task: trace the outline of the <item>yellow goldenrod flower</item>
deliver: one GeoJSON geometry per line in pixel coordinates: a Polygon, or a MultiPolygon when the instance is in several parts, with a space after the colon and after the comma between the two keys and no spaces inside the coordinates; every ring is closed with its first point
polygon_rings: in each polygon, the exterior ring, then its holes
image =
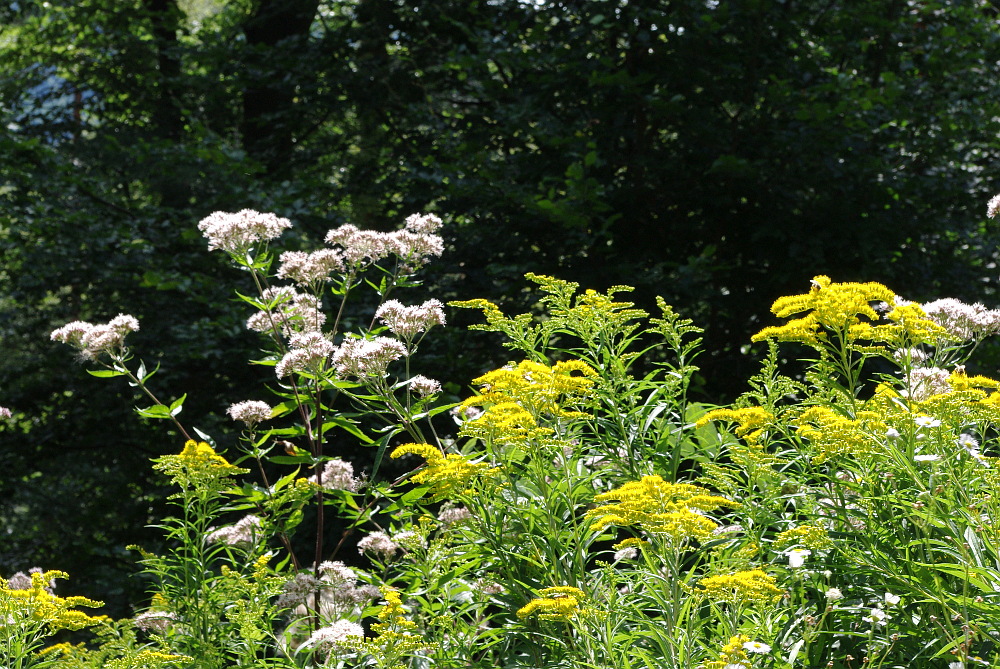
{"type": "Polygon", "coordinates": [[[743,634],[739,634],[731,637],[721,650],[719,660],[704,663],[705,669],[725,669],[728,667],[747,667],[745,663],[747,660],[746,645],[751,642],[749,637],[743,634]]]}
{"type": "Polygon", "coordinates": [[[780,550],[788,546],[799,545],[815,549],[823,549],[831,547],[833,542],[830,538],[826,529],[815,525],[802,525],[782,532],[776,536],[772,546],[773,550],[780,550]]]}
{"type": "Polygon", "coordinates": [[[651,534],[665,535],[676,542],[691,538],[704,542],[719,525],[703,514],[723,506],[736,507],[741,505],[726,498],[710,494],[709,490],[696,485],[671,483],[656,475],[643,477],[640,481],[627,483],[619,488],[595,496],[595,502],[615,502],[586,511],[586,516],[595,519],[591,527],[592,531],[600,531],[611,525],[628,526],[635,524],[651,534]]]}
{"type": "Polygon", "coordinates": [[[775,579],[760,569],[753,569],[726,575],[720,575],[703,578],[692,591],[717,602],[740,605],[755,604],[772,604],[778,602],[785,592],[777,587],[775,579]]]}
{"type": "Polygon", "coordinates": [[[702,427],[713,421],[730,421],[738,423],[738,427],[735,431],[736,436],[743,438],[749,443],[756,443],[767,428],[774,424],[775,418],[772,413],[761,407],[748,407],[737,409],[716,409],[708,412],[695,423],[695,427],[702,427]]]}
{"type": "Polygon", "coordinates": [[[539,619],[545,620],[566,621],[571,620],[579,611],[580,601],[585,598],[585,593],[580,589],[570,586],[555,586],[539,590],[540,597],[534,599],[516,612],[517,617],[524,619],[537,613],[539,619]]]}
{"type": "Polygon", "coordinates": [[[154,468],[170,476],[174,483],[183,487],[204,484],[240,474],[247,473],[249,470],[232,465],[223,457],[217,454],[208,443],[188,440],[180,454],[163,456],[154,461],[154,468]]]}
{"type": "Polygon", "coordinates": [[[859,411],[856,419],[847,418],[828,407],[814,406],[808,408],[794,421],[798,434],[812,443],[819,452],[812,460],[818,464],[838,455],[851,455],[857,457],[875,454],[881,452],[882,448],[876,436],[885,435],[888,428],[884,415],[875,411],[859,411]]]}
{"type": "Polygon", "coordinates": [[[426,460],[426,467],[412,477],[414,482],[429,485],[434,499],[446,498],[465,492],[481,477],[493,475],[499,471],[485,463],[476,463],[459,454],[444,454],[437,448],[428,444],[409,443],[399,446],[389,456],[394,459],[409,454],[419,455],[426,460]]]}
{"type": "MultiPolygon", "coordinates": [[[[895,293],[881,283],[833,283],[828,276],[819,275],[812,280],[812,287],[809,293],[778,298],[772,306],[772,313],[781,318],[804,314],[782,325],[764,328],[750,339],[755,342],[770,339],[781,341],[794,341],[814,346],[828,340],[829,333],[835,333],[839,338],[855,347],[863,340],[896,348],[953,339],[946,329],[929,318],[918,303],[897,303],[895,293]],[[872,305],[879,303],[886,304],[886,314],[879,314],[872,305]]],[[[879,352],[877,346],[860,347],[869,352],[879,352]]]]}
{"type": "Polygon", "coordinates": [[[65,572],[51,570],[46,572],[35,572],[31,574],[31,585],[22,589],[13,589],[6,579],[0,578],[0,621],[5,620],[14,625],[21,624],[44,629],[49,634],[61,629],[76,630],[95,625],[107,620],[106,616],[90,616],[72,607],[98,608],[104,603],[80,596],[60,597],[50,593],[50,583],[55,579],[64,579],[69,577],[65,572]]]}

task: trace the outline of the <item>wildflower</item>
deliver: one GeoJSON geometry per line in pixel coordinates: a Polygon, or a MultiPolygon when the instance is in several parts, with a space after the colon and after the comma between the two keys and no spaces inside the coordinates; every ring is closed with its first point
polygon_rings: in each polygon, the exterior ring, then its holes
{"type": "Polygon", "coordinates": [[[249,472],[248,470],[232,465],[223,457],[217,454],[208,443],[188,440],[180,454],[163,456],[154,460],[154,468],[170,476],[174,483],[183,487],[202,485],[228,477],[249,472]]]}
{"type": "Polygon", "coordinates": [[[322,585],[321,581],[308,572],[300,572],[283,584],[281,594],[276,601],[275,606],[280,609],[292,609],[312,598],[322,585]]]}
{"type": "Polygon", "coordinates": [[[845,596],[840,589],[835,587],[830,587],[825,593],[826,598],[833,601],[841,599],[845,596]]]}
{"type": "Polygon", "coordinates": [[[937,454],[919,454],[914,456],[914,462],[931,462],[940,460],[941,456],[937,454]]]}
{"type": "Polygon", "coordinates": [[[250,317],[247,321],[247,327],[253,331],[267,333],[277,331],[289,338],[297,332],[319,331],[327,319],[318,298],[307,293],[299,293],[289,286],[280,286],[265,289],[260,298],[266,307],[250,317]]]}
{"type": "Polygon", "coordinates": [[[726,575],[720,575],[703,578],[694,592],[702,594],[716,601],[734,604],[750,604],[757,603],[768,604],[777,602],[784,595],[784,591],[778,588],[774,578],[758,568],[726,575]]]}
{"type": "Polygon", "coordinates": [[[703,416],[695,423],[695,427],[702,427],[713,421],[730,421],[735,422],[740,426],[734,431],[737,437],[745,438],[748,443],[756,443],[770,426],[774,424],[775,418],[772,413],[761,407],[747,407],[739,409],[718,409],[710,411],[703,416]]]}
{"type": "Polygon", "coordinates": [[[886,592],[884,595],[884,603],[891,606],[901,603],[901,596],[886,592]]]}
{"type": "Polygon", "coordinates": [[[962,433],[956,440],[957,445],[969,450],[978,448],[979,444],[978,440],[970,434],[962,433]]]}
{"type": "MultiPolygon", "coordinates": [[[[79,596],[61,597],[54,595],[52,591],[53,580],[69,578],[66,573],[57,570],[43,571],[38,569],[30,571],[30,581],[15,589],[6,579],[0,579],[0,600],[4,605],[4,612],[17,618],[31,619],[34,625],[43,625],[52,631],[64,629],[77,630],[100,623],[105,617],[92,617],[72,607],[82,607],[95,608],[103,606],[102,602],[79,596]]],[[[0,620],[0,627],[9,621],[0,620]]]]}
{"type": "Polygon", "coordinates": [[[445,527],[464,522],[472,518],[471,513],[466,507],[448,507],[441,510],[438,515],[438,521],[445,527]]]}
{"type": "Polygon", "coordinates": [[[634,546],[626,546],[616,551],[613,556],[613,561],[616,562],[623,560],[628,560],[635,559],[638,555],[638,549],[634,546]]]}
{"type": "Polygon", "coordinates": [[[774,549],[779,550],[784,547],[795,544],[801,544],[809,548],[821,549],[830,547],[833,543],[828,534],[827,529],[814,525],[803,524],[780,533],[775,538],[773,545],[774,549]]]}
{"type": "Polygon", "coordinates": [[[357,646],[357,642],[364,638],[364,629],[356,623],[341,619],[330,625],[320,628],[313,632],[309,639],[305,642],[304,646],[313,648],[316,652],[325,657],[332,653],[336,653],[354,650],[357,646]]]}
{"type": "Polygon", "coordinates": [[[953,388],[949,382],[951,375],[947,370],[934,367],[919,367],[910,371],[907,382],[908,391],[901,391],[901,394],[921,403],[934,395],[940,395],[952,392],[953,388]]]}
{"type": "Polygon", "coordinates": [[[705,669],[748,669],[746,644],[751,643],[749,637],[743,634],[738,634],[730,638],[720,651],[720,659],[717,661],[711,661],[704,664],[705,669]]]}
{"type": "Polygon", "coordinates": [[[542,589],[537,593],[541,596],[532,600],[516,612],[517,617],[523,619],[535,614],[542,620],[569,621],[578,613],[580,601],[585,598],[585,593],[580,589],[570,586],[557,586],[542,589]]]}
{"type": "Polygon", "coordinates": [[[356,493],[362,485],[362,480],[354,477],[354,470],[352,464],[341,459],[327,460],[320,478],[315,475],[307,479],[314,484],[321,482],[322,487],[331,490],[343,490],[356,493]]]}
{"type": "Polygon", "coordinates": [[[887,430],[882,413],[868,410],[859,411],[854,419],[842,415],[833,409],[825,406],[813,406],[806,409],[795,421],[798,434],[812,442],[819,452],[812,460],[818,463],[839,455],[863,456],[878,452],[881,447],[877,440],[871,438],[873,434],[885,434],[887,430]]]}
{"type": "Polygon", "coordinates": [[[0,420],[8,420],[12,418],[12,414],[11,410],[5,407],[0,407],[0,420]]]}
{"type": "Polygon", "coordinates": [[[436,325],[445,326],[445,317],[442,304],[439,300],[431,299],[418,306],[405,306],[397,300],[388,300],[379,307],[375,314],[389,329],[396,336],[407,341],[436,325]]]}
{"type": "Polygon", "coordinates": [[[392,558],[400,548],[398,544],[391,539],[385,532],[377,531],[369,534],[360,540],[357,545],[359,553],[371,553],[384,560],[392,558]]]}
{"type": "Polygon", "coordinates": [[[234,420],[245,422],[248,426],[252,426],[259,422],[270,420],[273,409],[265,402],[253,400],[248,400],[231,405],[227,411],[228,415],[234,420]]]}
{"type": "Polygon", "coordinates": [[[135,626],[147,632],[161,634],[166,633],[175,622],[177,618],[176,613],[170,611],[148,610],[135,616],[132,621],[135,626]]]}
{"type": "Polygon", "coordinates": [[[765,654],[771,652],[771,646],[760,642],[747,641],[742,645],[743,649],[750,653],[761,654],[765,654]]]}
{"type": "MultiPolygon", "coordinates": [[[[928,356],[922,349],[910,347],[911,348],[899,349],[893,353],[893,358],[898,361],[901,362],[907,361],[912,364],[918,364],[927,360],[928,356]]],[[[924,305],[925,310],[926,312],[926,305],[924,305]]]]}
{"type": "Polygon", "coordinates": [[[413,476],[414,482],[428,485],[435,500],[450,497],[464,492],[482,477],[493,475],[497,471],[485,463],[476,463],[459,454],[444,454],[437,448],[431,445],[410,443],[397,447],[389,456],[394,459],[410,454],[419,455],[426,460],[426,467],[413,476]]]}
{"type": "Polygon", "coordinates": [[[442,388],[440,382],[422,375],[416,375],[410,379],[409,384],[410,389],[422,398],[433,396],[441,392],[442,388]]]}
{"type": "Polygon", "coordinates": [[[704,542],[719,525],[702,514],[716,509],[721,506],[738,507],[739,503],[711,494],[707,489],[691,484],[670,483],[658,476],[644,476],[640,481],[627,483],[619,488],[595,496],[595,502],[614,502],[587,511],[585,516],[596,518],[591,527],[592,531],[601,531],[610,525],[638,525],[651,534],[664,535],[677,542],[692,538],[704,542]]]}
{"type": "Polygon", "coordinates": [[[431,234],[435,233],[442,227],[443,223],[439,217],[433,214],[413,214],[406,218],[404,224],[404,228],[408,231],[414,234],[431,234]]]}
{"type": "Polygon", "coordinates": [[[221,528],[207,534],[205,540],[211,544],[219,543],[239,547],[250,547],[258,537],[262,522],[260,518],[254,515],[247,515],[234,525],[221,528]]]}
{"type": "Polygon", "coordinates": [[[291,222],[272,213],[262,213],[247,209],[234,213],[216,211],[198,223],[198,228],[208,240],[208,250],[221,249],[233,255],[243,255],[256,243],[277,238],[286,229],[291,227],[291,222]]]}
{"type": "Polygon", "coordinates": [[[278,278],[290,279],[301,285],[307,285],[327,280],[332,272],[342,272],[345,268],[343,253],[336,249],[322,249],[309,253],[298,251],[284,251],[279,258],[280,265],[277,271],[278,278]]]}
{"type": "Polygon", "coordinates": [[[891,427],[886,430],[885,434],[886,438],[894,441],[900,438],[901,436],[900,432],[895,428],[891,427]]]}
{"type": "Polygon", "coordinates": [[[879,608],[872,608],[869,615],[861,618],[862,621],[870,623],[874,626],[882,626],[886,625],[887,614],[879,608]]]}
{"type": "Polygon", "coordinates": [[[380,378],[385,376],[387,368],[390,363],[407,354],[405,346],[395,339],[380,336],[373,339],[348,338],[343,341],[333,354],[333,362],[340,377],[345,378],[355,377],[363,380],[369,378],[380,378]]]}
{"type": "Polygon", "coordinates": [[[993,218],[997,216],[1000,211],[1000,194],[997,194],[988,201],[987,214],[989,218],[993,218]]]}
{"type": "Polygon", "coordinates": [[[969,305],[953,298],[945,298],[921,305],[927,316],[945,329],[952,339],[959,341],[967,341],[981,338],[1000,332],[1000,310],[987,309],[983,304],[977,303],[969,305]]]}
{"type": "Polygon", "coordinates": [[[932,428],[941,426],[941,421],[932,417],[928,416],[920,415],[922,416],[917,416],[914,420],[915,425],[919,428],[924,427],[932,428]]]}
{"type": "Polygon", "coordinates": [[[812,554],[811,550],[795,548],[785,552],[785,554],[788,558],[789,562],[789,567],[793,569],[799,568],[803,566],[806,558],[812,554]]]}
{"type": "Polygon", "coordinates": [[[296,371],[318,374],[322,371],[325,361],[334,352],[335,347],[321,332],[311,331],[293,335],[289,341],[290,349],[275,366],[275,372],[278,378],[282,378],[296,371]]]}
{"type": "Polygon", "coordinates": [[[126,335],[139,330],[139,321],[131,315],[120,314],[106,324],[93,324],[82,321],[75,321],[53,331],[50,336],[51,340],[70,345],[76,348],[85,359],[96,359],[100,353],[116,354],[121,352],[125,347],[124,342],[126,335]]]}

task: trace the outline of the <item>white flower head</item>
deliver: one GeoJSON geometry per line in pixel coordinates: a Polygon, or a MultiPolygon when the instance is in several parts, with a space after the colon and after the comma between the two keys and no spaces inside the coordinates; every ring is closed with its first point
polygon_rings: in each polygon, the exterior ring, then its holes
{"type": "Polygon", "coordinates": [[[436,325],[445,325],[444,305],[438,299],[431,299],[418,306],[405,306],[397,300],[388,300],[379,307],[375,314],[389,329],[394,335],[408,341],[418,334],[427,330],[436,325]]]}
{"type": "Polygon", "coordinates": [[[424,398],[435,395],[441,392],[442,388],[440,382],[422,375],[416,375],[410,379],[409,386],[412,391],[416,393],[419,397],[424,398]]]}
{"type": "Polygon", "coordinates": [[[11,410],[5,407],[0,407],[0,420],[8,420],[12,418],[12,414],[11,410]]]}
{"type": "Polygon", "coordinates": [[[806,558],[812,554],[811,550],[797,548],[786,551],[785,554],[788,558],[789,562],[789,567],[795,569],[803,566],[806,558]]]}
{"type": "Polygon", "coordinates": [[[932,428],[941,426],[941,421],[932,417],[928,416],[917,416],[914,420],[915,424],[919,427],[923,427],[932,428]]]}
{"type": "Polygon", "coordinates": [[[312,648],[318,653],[325,656],[335,653],[343,652],[352,650],[355,644],[364,638],[364,629],[356,623],[343,619],[335,622],[331,625],[317,629],[303,645],[312,648]]]}
{"type": "Polygon", "coordinates": [[[830,587],[825,593],[826,598],[829,600],[838,600],[843,599],[844,595],[840,589],[835,587],[830,587]]]}
{"type": "Polygon", "coordinates": [[[261,298],[266,307],[252,316],[247,321],[247,327],[255,332],[270,333],[276,329],[286,337],[290,337],[299,332],[319,331],[327,319],[322,309],[320,299],[307,293],[299,293],[289,286],[279,286],[264,289],[261,298]]]}
{"type": "Polygon", "coordinates": [[[357,545],[359,553],[372,553],[383,559],[388,559],[394,556],[400,547],[385,532],[377,531],[369,534],[360,540],[357,545]]]}
{"type": "MultiPolygon", "coordinates": [[[[351,492],[356,492],[361,488],[363,481],[354,476],[354,470],[352,464],[341,459],[334,459],[327,462],[323,469],[320,482],[322,487],[331,490],[345,490],[351,492]]],[[[317,476],[313,475],[307,479],[313,483],[317,483],[317,476]]]]}
{"type": "Polygon", "coordinates": [[[290,279],[301,285],[307,285],[327,280],[333,272],[343,272],[345,268],[344,255],[340,249],[321,249],[310,253],[298,251],[287,251],[282,253],[279,259],[280,265],[277,271],[278,278],[285,279],[290,279]]]}
{"type": "Polygon", "coordinates": [[[251,426],[270,419],[273,411],[271,407],[263,401],[249,400],[231,405],[226,413],[234,420],[243,422],[251,426]]]}
{"type": "Polygon", "coordinates": [[[900,603],[901,597],[892,593],[886,592],[885,591],[883,599],[884,603],[890,606],[892,606],[900,603]]]}
{"type": "Polygon", "coordinates": [[[886,624],[887,615],[881,608],[872,608],[869,615],[861,618],[862,621],[870,623],[875,626],[882,625],[886,624]]]}
{"type": "Polygon", "coordinates": [[[293,335],[289,341],[290,349],[275,366],[275,372],[278,378],[282,378],[295,371],[303,371],[315,373],[319,372],[323,364],[336,348],[320,331],[311,331],[293,335]]]}
{"type": "Polygon", "coordinates": [[[234,255],[245,253],[256,243],[277,238],[286,229],[291,227],[291,222],[272,213],[261,213],[247,208],[235,213],[216,211],[198,223],[198,228],[208,240],[208,251],[220,249],[234,255]]]}
{"type": "Polygon", "coordinates": [[[405,346],[397,340],[381,336],[371,339],[349,338],[344,340],[333,354],[333,362],[339,375],[343,378],[354,377],[362,379],[370,377],[384,377],[388,366],[392,362],[407,354],[405,346]]]}
{"type": "Polygon", "coordinates": [[[765,654],[771,652],[771,646],[760,642],[748,641],[743,644],[743,649],[749,653],[760,654],[765,654]]]}
{"type": "Polygon", "coordinates": [[[967,304],[953,298],[945,298],[924,304],[922,308],[930,319],[945,329],[952,338],[959,341],[966,341],[980,338],[1000,332],[1000,310],[987,309],[982,303],[967,304]]]}
{"type": "Polygon", "coordinates": [[[614,553],[613,559],[614,563],[623,560],[630,560],[635,559],[638,555],[638,549],[633,546],[625,546],[614,553]]]}
{"type": "Polygon", "coordinates": [[[205,538],[207,543],[212,544],[216,543],[240,547],[249,547],[260,537],[261,519],[254,515],[247,515],[234,525],[217,529],[207,534],[205,538]]]}
{"type": "Polygon", "coordinates": [[[125,336],[140,329],[138,320],[131,315],[120,314],[106,324],[93,324],[82,321],[74,321],[52,332],[50,336],[51,340],[67,344],[76,348],[86,359],[94,359],[101,353],[115,354],[125,348],[125,336]]]}
{"type": "Polygon", "coordinates": [[[891,427],[887,429],[885,436],[891,440],[896,440],[900,438],[901,434],[896,428],[891,427]]]}
{"type": "Polygon", "coordinates": [[[988,202],[987,209],[987,215],[989,218],[993,218],[997,216],[1000,211],[1000,193],[991,198],[988,202]]]}
{"type": "Polygon", "coordinates": [[[914,456],[914,462],[930,462],[939,461],[941,458],[941,456],[937,454],[919,454],[914,456]]]}

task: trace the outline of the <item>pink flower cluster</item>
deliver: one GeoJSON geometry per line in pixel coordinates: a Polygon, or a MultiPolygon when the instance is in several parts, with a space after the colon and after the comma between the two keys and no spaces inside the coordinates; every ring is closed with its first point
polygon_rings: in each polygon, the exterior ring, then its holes
{"type": "Polygon", "coordinates": [[[216,211],[198,223],[198,228],[208,240],[208,251],[220,249],[234,255],[243,254],[256,243],[277,238],[286,229],[291,227],[291,222],[272,213],[261,213],[247,208],[235,213],[216,211]]]}
{"type": "Polygon", "coordinates": [[[232,546],[245,547],[250,547],[259,536],[261,525],[261,519],[254,515],[247,515],[234,525],[220,528],[208,533],[205,538],[208,543],[213,544],[219,543],[232,546]]]}
{"type": "Polygon", "coordinates": [[[265,402],[253,400],[249,400],[231,405],[227,411],[228,415],[234,420],[243,422],[251,426],[271,418],[272,408],[265,402]]]}
{"type": "Polygon", "coordinates": [[[106,324],[93,324],[82,321],[75,321],[53,331],[50,336],[51,340],[71,345],[78,349],[85,358],[94,359],[102,352],[113,353],[124,348],[125,335],[139,330],[139,321],[131,315],[120,314],[106,324]]]}
{"type": "Polygon", "coordinates": [[[281,254],[279,259],[281,264],[277,272],[278,278],[291,280],[297,283],[306,285],[326,280],[333,272],[342,272],[346,269],[343,250],[335,249],[321,249],[310,253],[299,251],[287,251],[281,254]]]}
{"type": "Polygon", "coordinates": [[[319,331],[310,331],[293,335],[289,341],[290,349],[276,365],[275,372],[278,378],[283,378],[294,371],[305,371],[313,373],[319,373],[328,357],[334,352],[335,346],[319,331]]]}
{"type": "Polygon", "coordinates": [[[405,269],[412,270],[424,264],[429,257],[442,255],[444,249],[442,238],[434,233],[441,228],[441,219],[431,214],[425,215],[416,214],[407,218],[403,229],[389,233],[366,230],[362,230],[351,224],[346,224],[328,232],[325,238],[326,243],[342,248],[344,260],[348,266],[360,267],[366,264],[377,262],[391,255],[397,255],[405,269]]]}
{"type": "Polygon", "coordinates": [[[405,346],[397,340],[387,337],[376,337],[372,339],[349,338],[344,340],[333,356],[333,362],[339,375],[343,378],[354,377],[362,379],[385,376],[388,365],[393,361],[407,354],[405,346]]]}
{"type": "MultiPolygon", "coordinates": [[[[351,492],[357,492],[364,481],[355,477],[352,464],[341,459],[334,459],[327,462],[324,468],[320,479],[322,487],[331,490],[345,490],[351,492]]],[[[317,478],[315,475],[307,479],[313,483],[317,483],[317,478]]]]}
{"type": "Polygon", "coordinates": [[[944,298],[921,305],[923,309],[929,318],[943,327],[956,338],[963,341],[977,339],[1000,332],[1000,310],[987,309],[983,304],[977,303],[970,305],[953,298],[944,298]]]}
{"type": "Polygon", "coordinates": [[[265,288],[261,297],[267,307],[248,318],[247,325],[250,330],[265,333],[277,328],[286,336],[292,336],[295,332],[318,331],[326,321],[326,314],[322,311],[320,300],[315,296],[298,292],[289,286],[265,288]]]}
{"type": "Polygon", "coordinates": [[[427,330],[435,325],[445,326],[444,306],[438,299],[431,299],[418,306],[406,306],[396,300],[388,300],[379,307],[375,314],[389,329],[392,333],[404,340],[410,340],[416,335],[427,330]]]}

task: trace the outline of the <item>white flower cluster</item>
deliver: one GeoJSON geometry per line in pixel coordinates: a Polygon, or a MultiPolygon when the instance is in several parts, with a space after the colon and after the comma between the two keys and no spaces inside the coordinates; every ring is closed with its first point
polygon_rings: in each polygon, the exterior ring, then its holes
{"type": "Polygon", "coordinates": [[[379,307],[375,314],[389,329],[392,333],[404,340],[410,340],[418,334],[427,330],[435,325],[445,326],[444,306],[438,299],[431,299],[418,306],[406,306],[396,300],[388,300],[379,307]]]}
{"type": "Polygon", "coordinates": [[[965,341],[980,338],[1000,332],[1000,310],[988,309],[982,304],[976,303],[970,305],[953,298],[944,298],[921,305],[923,309],[931,320],[939,324],[958,340],[965,341]]]}
{"type": "Polygon", "coordinates": [[[409,384],[410,389],[420,397],[425,398],[440,393],[442,389],[440,382],[422,375],[416,375],[410,379],[409,384]]]}
{"type": "Polygon", "coordinates": [[[357,545],[359,553],[372,553],[384,560],[393,557],[400,548],[398,544],[391,539],[385,532],[377,531],[369,534],[360,540],[357,545]]]}
{"type": "Polygon", "coordinates": [[[367,605],[381,594],[378,588],[369,584],[358,585],[358,575],[352,568],[348,567],[341,561],[325,561],[320,564],[322,595],[321,612],[324,616],[341,615],[346,611],[343,606],[367,605]]]}
{"type": "Polygon", "coordinates": [[[270,419],[272,414],[272,407],[263,401],[249,400],[231,405],[226,413],[234,420],[243,422],[250,426],[270,419]]]}
{"type": "Polygon", "coordinates": [[[952,388],[949,382],[950,374],[947,370],[935,367],[919,367],[911,370],[908,376],[909,397],[915,401],[924,401],[932,396],[951,392],[952,388]]]}
{"type": "Polygon", "coordinates": [[[247,515],[234,525],[216,529],[208,533],[205,538],[206,542],[213,544],[219,543],[244,548],[251,546],[260,535],[261,519],[254,515],[247,515]]]}
{"type": "Polygon", "coordinates": [[[446,527],[461,523],[471,519],[471,513],[466,507],[448,507],[441,510],[438,515],[438,520],[442,525],[446,527]]]}
{"type": "Polygon", "coordinates": [[[139,330],[139,321],[131,315],[120,314],[106,324],[93,324],[82,321],[75,321],[53,331],[50,336],[51,340],[71,345],[78,349],[85,358],[93,359],[103,352],[111,353],[124,348],[124,340],[126,335],[139,330]]]}
{"type": "Polygon", "coordinates": [[[216,211],[200,221],[197,227],[208,240],[208,251],[220,249],[232,254],[243,254],[256,243],[277,238],[286,229],[291,227],[290,220],[279,217],[272,213],[261,213],[247,208],[235,213],[216,211]]]}
{"type": "Polygon", "coordinates": [[[270,332],[277,327],[285,336],[291,336],[297,332],[318,331],[326,321],[326,315],[322,312],[320,300],[313,295],[300,293],[288,286],[266,288],[262,294],[262,299],[269,308],[260,311],[249,318],[247,324],[249,329],[258,332],[270,332]]]}
{"type": "MultiPolygon", "coordinates": [[[[331,490],[346,490],[352,492],[357,492],[360,488],[363,482],[361,479],[355,477],[353,467],[350,463],[340,459],[334,459],[327,462],[323,470],[320,478],[322,487],[331,490]]],[[[317,476],[309,476],[309,481],[315,484],[317,483],[317,476]]]]}
{"type": "Polygon", "coordinates": [[[344,252],[338,249],[321,249],[310,253],[299,251],[287,251],[281,254],[279,259],[281,263],[277,272],[278,278],[289,279],[301,285],[306,285],[327,280],[332,273],[345,271],[344,252]]]}
{"type": "Polygon", "coordinates": [[[405,346],[401,342],[388,337],[380,336],[372,339],[349,338],[344,340],[333,355],[333,359],[338,375],[343,378],[355,377],[360,379],[385,376],[388,365],[393,361],[407,354],[405,346]]]}
{"type": "Polygon", "coordinates": [[[358,624],[345,619],[341,619],[328,626],[322,627],[313,632],[309,638],[302,647],[309,647],[324,658],[328,657],[332,653],[339,653],[351,650],[355,642],[362,640],[364,636],[364,629],[358,624]]]}
{"type": "Polygon", "coordinates": [[[997,194],[988,201],[987,214],[989,218],[993,218],[1000,214],[1000,194],[997,194]]]}
{"type": "Polygon", "coordinates": [[[289,341],[290,349],[276,365],[275,372],[278,378],[283,378],[294,371],[318,372],[326,360],[335,350],[334,346],[320,331],[309,331],[293,335],[289,341]]]}
{"type": "Polygon", "coordinates": [[[321,581],[310,573],[300,572],[282,586],[282,593],[276,601],[275,606],[280,609],[293,609],[301,604],[306,603],[321,587],[321,581]]]}
{"type": "Polygon", "coordinates": [[[176,613],[167,611],[148,610],[135,616],[132,621],[135,626],[147,632],[162,634],[168,631],[177,618],[176,613]]]}
{"type": "Polygon", "coordinates": [[[366,264],[377,262],[391,255],[396,255],[405,269],[413,270],[425,263],[427,258],[443,254],[443,239],[434,233],[441,227],[441,219],[433,215],[418,215],[408,217],[402,230],[387,233],[368,230],[361,230],[349,223],[328,232],[324,240],[329,244],[342,247],[343,259],[348,266],[361,267],[366,264]]]}

